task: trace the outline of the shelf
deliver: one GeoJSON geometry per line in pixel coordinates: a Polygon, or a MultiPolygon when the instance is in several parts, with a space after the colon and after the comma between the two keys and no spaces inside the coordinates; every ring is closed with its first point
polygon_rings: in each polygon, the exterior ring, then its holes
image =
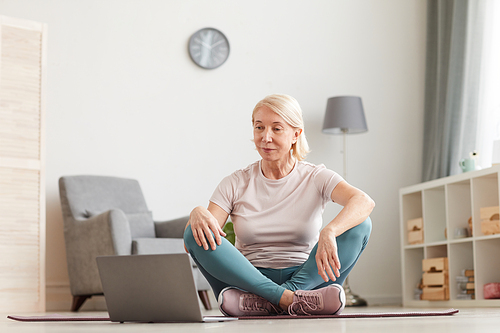
{"type": "Polygon", "coordinates": [[[464,173],[415,185],[400,189],[401,248],[403,299],[404,306],[420,306],[424,307],[437,306],[500,306],[500,299],[494,300],[484,299],[483,290],[484,283],[500,282],[500,256],[495,255],[500,251],[500,235],[484,235],[481,231],[480,211],[482,207],[500,206],[499,185],[500,165],[488,169],[464,173]],[[424,301],[416,298],[416,289],[422,277],[422,259],[448,257],[448,265],[450,299],[445,301],[424,301]],[[461,292],[455,278],[461,275],[464,269],[474,270],[475,300],[461,300],[461,292]],[[407,220],[423,218],[423,242],[419,244],[408,244],[407,220]]]}
{"type": "Polygon", "coordinates": [[[471,243],[473,240],[473,238],[471,237],[464,237],[466,238],[453,239],[448,242],[448,243],[453,244],[467,243],[471,243]]]}
{"type": "Polygon", "coordinates": [[[481,241],[482,240],[498,239],[500,238],[500,234],[495,234],[497,235],[489,235],[483,236],[485,235],[481,236],[475,237],[475,240],[481,241]]]}

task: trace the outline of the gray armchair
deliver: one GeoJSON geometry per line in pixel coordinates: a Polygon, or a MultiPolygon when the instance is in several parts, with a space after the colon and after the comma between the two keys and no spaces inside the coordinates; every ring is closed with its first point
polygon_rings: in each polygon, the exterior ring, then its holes
{"type": "MultiPolygon", "coordinates": [[[[64,231],[70,287],[73,298],[72,311],[77,311],[89,297],[103,293],[95,258],[104,255],[114,255],[180,253],[184,253],[183,233],[188,217],[162,222],[154,222],[151,213],[148,209],[138,181],[132,179],[98,176],[67,176],[59,178],[59,186],[64,225],[64,231]]],[[[211,308],[207,292],[211,287],[193,262],[193,272],[199,295],[206,309],[211,308]]]]}

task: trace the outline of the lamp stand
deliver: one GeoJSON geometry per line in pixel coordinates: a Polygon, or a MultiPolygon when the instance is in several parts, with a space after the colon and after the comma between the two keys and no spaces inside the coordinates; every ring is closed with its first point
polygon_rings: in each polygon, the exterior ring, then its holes
{"type": "MultiPolygon", "coordinates": [[[[368,306],[367,301],[362,298],[358,295],[353,293],[350,287],[349,282],[349,278],[348,276],[344,282],[343,287],[345,292],[346,300],[346,306],[350,307],[353,306],[368,306]]],[[[342,129],[343,135],[343,177],[347,182],[347,129],[342,129]]]]}
{"type": "Polygon", "coordinates": [[[350,307],[359,306],[366,306],[368,305],[365,299],[364,299],[358,295],[353,293],[349,285],[349,277],[347,277],[343,285],[345,293],[346,299],[346,306],[350,307]]]}

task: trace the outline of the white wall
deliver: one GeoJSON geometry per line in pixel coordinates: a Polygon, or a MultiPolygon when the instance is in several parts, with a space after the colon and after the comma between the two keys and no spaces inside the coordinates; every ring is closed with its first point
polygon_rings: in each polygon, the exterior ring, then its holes
{"type": "MultiPolygon", "coordinates": [[[[210,1],[178,0],[2,0],[0,4],[0,14],[48,23],[49,28],[48,59],[47,124],[47,267],[48,301],[58,289],[66,298],[68,291],[62,221],[56,180],[62,175],[83,174],[113,175],[139,179],[149,206],[157,220],[173,218],[187,214],[196,205],[206,205],[209,197],[221,178],[238,168],[244,167],[259,158],[251,143],[250,113],[255,103],[267,94],[278,92],[289,94],[297,98],[303,108],[307,135],[312,151],[308,161],[319,163],[342,173],[342,136],[325,136],[320,132],[327,98],[345,94],[362,96],[370,132],[349,137],[349,180],[372,196],[378,204],[372,216],[374,227],[370,244],[351,275],[351,288],[373,303],[398,301],[401,295],[400,268],[398,188],[420,182],[423,130],[423,114],[426,2],[421,0],[307,0],[210,1]],[[219,69],[207,71],[192,64],[187,52],[187,41],[193,32],[208,25],[222,30],[229,38],[231,51],[228,61],[219,69]]],[[[325,219],[331,219],[338,210],[333,203],[325,213],[325,219]]]]}

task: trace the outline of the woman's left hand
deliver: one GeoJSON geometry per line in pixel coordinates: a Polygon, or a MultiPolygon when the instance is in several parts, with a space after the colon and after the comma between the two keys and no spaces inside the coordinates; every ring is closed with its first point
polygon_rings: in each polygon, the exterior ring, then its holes
{"type": "Polygon", "coordinates": [[[318,273],[326,283],[330,280],[335,281],[337,277],[340,277],[340,267],[341,269],[340,261],[338,255],[336,237],[334,231],[327,227],[325,227],[321,232],[319,238],[317,252],[315,257],[318,269],[318,273]]]}
{"type": "Polygon", "coordinates": [[[369,215],[374,207],[375,203],[367,194],[343,181],[341,181],[333,190],[331,196],[332,201],[339,204],[344,207],[339,213],[320,233],[316,257],[316,261],[318,269],[318,273],[326,283],[329,277],[334,282],[340,275],[341,264],[338,255],[338,251],[336,237],[348,230],[363,222],[369,215]]]}

